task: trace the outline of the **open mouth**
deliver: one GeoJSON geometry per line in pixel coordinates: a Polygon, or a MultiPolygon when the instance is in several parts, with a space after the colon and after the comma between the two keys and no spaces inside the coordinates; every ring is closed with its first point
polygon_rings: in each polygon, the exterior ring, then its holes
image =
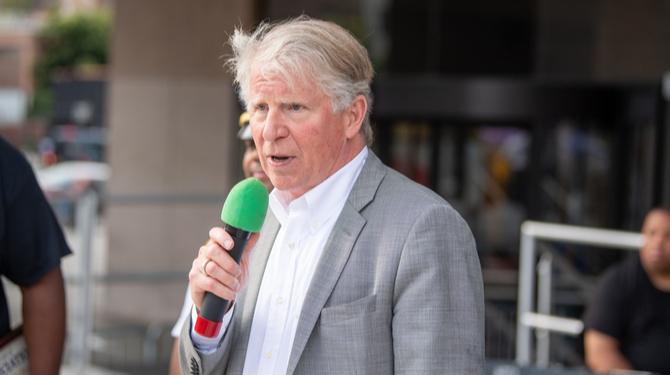
{"type": "Polygon", "coordinates": [[[287,160],[288,158],[289,157],[276,156],[272,156],[271,159],[275,162],[282,162],[287,160]]]}

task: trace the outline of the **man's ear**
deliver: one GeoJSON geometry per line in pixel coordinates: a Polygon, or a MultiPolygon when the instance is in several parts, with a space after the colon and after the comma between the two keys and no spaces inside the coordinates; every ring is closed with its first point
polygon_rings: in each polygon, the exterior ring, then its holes
{"type": "Polygon", "coordinates": [[[349,140],[358,134],[363,121],[367,112],[368,106],[365,96],[361,94],[357,96],[349,107],[346,111],[346,118],[348,122],[347,124],[346,135],[349,140]]]}

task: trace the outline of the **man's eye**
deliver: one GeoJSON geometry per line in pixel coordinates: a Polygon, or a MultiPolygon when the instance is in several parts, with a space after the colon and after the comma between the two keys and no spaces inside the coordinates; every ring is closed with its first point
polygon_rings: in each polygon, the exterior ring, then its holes
{"type": "Polygon", "coordinates": [[[261,111],[265,111],[267,108],[268,107],[264,104],[259,104],[257,107],[257,109],[261,111]]]}
{"type": "Polygon", "coordinates": [[[297,110],[295,111],[302,109],[302,106],[298,104],[294,104],[290,106],[292,110],[297,110]]]}

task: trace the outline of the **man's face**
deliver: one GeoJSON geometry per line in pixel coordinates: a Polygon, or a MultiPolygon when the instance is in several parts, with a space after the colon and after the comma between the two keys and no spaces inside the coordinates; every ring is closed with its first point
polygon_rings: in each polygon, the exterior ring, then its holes
{"type": "Polygon", "coordinates": [[[253,140],[245,140],[245,146],[246,146],[242,164],[244,172],[246,178],[253,177],[260,179],[263,183],[269,192],[272,192],[273,186],[269,178],[262,168],[256,148],[255,144],[253,140]]]}
{"type": "Polygon", "coordinates": [[[301,80],[292,88],[282,79],[277,77],[264,77],[256,72],[251,78],[249,107],[251,128],[263,169],[267,173],[275,187],[282,191],[289,191],[294,198],[298,198],[325,180],[348,162],[352,150],[347,140],[355,135],[347,127],[351,118],[346,110],[334,116],[330,100],[315,84],[301,80]]]}
{"type": "Polygon", "coordinates": [[[670,274],[670,213],[662,210],[654,210],[648,214],[643,224],[642,233],[645,237],[645,243],[640,252],[641,260],[646,271],[661,274],[670,274]]]}

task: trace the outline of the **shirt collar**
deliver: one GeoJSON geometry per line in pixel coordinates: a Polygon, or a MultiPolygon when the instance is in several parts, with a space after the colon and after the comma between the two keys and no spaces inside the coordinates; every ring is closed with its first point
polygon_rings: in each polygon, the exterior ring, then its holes
{"type": "Polygon", "coordinates": [[[292,207],[296,207],[299,204],[307,204],[309,215],[310,230],[313,232],[320,228],[323,223],[343,206],[368,156],[368,148],[364,147],[358,155],[343,167],[321,183],[297,199],[290,202],[288,193],[274,189],[270,195],[269,206],[272,211],[282,226],[285,226],[292,207]]]}

